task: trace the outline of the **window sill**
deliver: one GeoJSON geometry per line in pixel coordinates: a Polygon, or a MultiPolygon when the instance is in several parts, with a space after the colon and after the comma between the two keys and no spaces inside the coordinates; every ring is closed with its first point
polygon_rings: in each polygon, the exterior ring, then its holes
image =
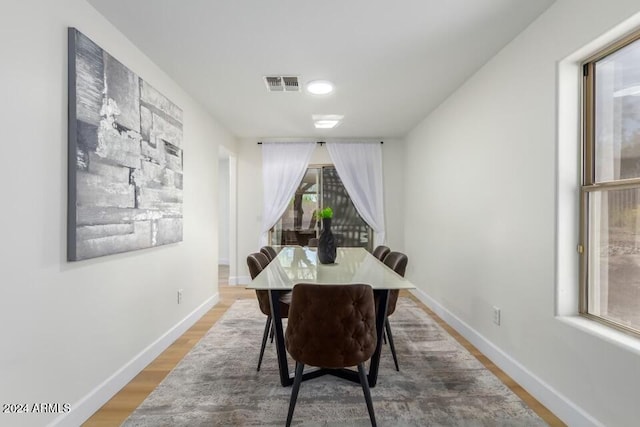
{"type": "Polygon", "coordinates": [[[640,338],[629,335],[578,315],[574,315],[572,316],[557,316],[556,318],[564,323],[588,333],[591,335],[627,350],[640,355],[640,338]]]}

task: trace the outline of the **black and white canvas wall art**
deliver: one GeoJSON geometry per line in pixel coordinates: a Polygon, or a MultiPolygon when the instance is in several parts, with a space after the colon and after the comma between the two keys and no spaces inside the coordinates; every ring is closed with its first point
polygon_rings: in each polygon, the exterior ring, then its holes
{"type": "Polygon", "coordinates": [[[162,245],[181,241],[183,225],[182,203],[183,197],[183,114],[180,108],[76,29],[69,28],[69,119],[68,260],[74,261],[162,245]]]}

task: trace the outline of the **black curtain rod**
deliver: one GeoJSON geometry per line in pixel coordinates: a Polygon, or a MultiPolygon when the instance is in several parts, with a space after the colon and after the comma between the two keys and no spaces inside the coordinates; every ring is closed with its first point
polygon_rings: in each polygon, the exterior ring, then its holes
{"type": "MultiPolygon", "coordinates": [[[[325,141],[317,141],[317,145],[318,144],[322,145],[326,143],[325,141]]],[[[260,141],[256,143],[259,145],[261,145],[264,144],[260,141]]],[[[380,140],[380,144],[382,144],[385,142],[381,141],[380,140]]]]}

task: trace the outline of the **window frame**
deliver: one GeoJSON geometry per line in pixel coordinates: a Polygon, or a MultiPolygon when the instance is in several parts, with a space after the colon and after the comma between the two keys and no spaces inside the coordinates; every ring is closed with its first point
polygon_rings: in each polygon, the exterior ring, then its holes
{"type": "Polygon", "coordinates": [[[595,182],[595,116],[596,84],[595,63],[633,43],[640,40],[640,28],[636,30],[612,43],[599,51],[582,62],[582,127],[581,150],[581,181],[579,202],[580,208],[578,252],[580,256],[579,277],[579,302],[578,306],[580,315],[636,337],[640,337],[640,325],[635,329],[589,312],[589,278],[588,274],[589,264],[589,194],[593,192],[611,191],[635,188],[640,188],[640,178],[623,179],[601,182],[595,182]]]}

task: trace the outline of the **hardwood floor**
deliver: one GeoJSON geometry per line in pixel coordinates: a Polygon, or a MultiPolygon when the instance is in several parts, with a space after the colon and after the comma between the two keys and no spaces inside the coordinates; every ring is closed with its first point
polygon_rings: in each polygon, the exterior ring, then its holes
{"type": "MultiPolygon", "coordinates": [[[[228,277],[228,267],[219,265],[219,284],[220,302],[208,312],[187,331],[103,406],[87,421],[82,425],[90,427],[102,427],[119,426],[144,400],[166,376],[195,345],[237,299],[255,298],[255,292],[240,286],[229,286],[227,281],[228,277]]],[[[414,296],[408,292],[402,291],[400,296],[406,296],[414,300],[448,332],[493,373],[547,423],[552,427],[565,425],[561,420],[535,399],[465,339],[437,316],[414,296]]]]}
{"type": "Polygon", "coordinates": [[[514,393],[518,396],[539,416],[551,427],[567,426],[557,417],[547,408],[539,402],[523,388],[477,349],[472,344],[445,322],[436,314],[412,294],[403,290],[402,296],[406,296],[412,299],[442,327],[497,377],[514,393]]]}

